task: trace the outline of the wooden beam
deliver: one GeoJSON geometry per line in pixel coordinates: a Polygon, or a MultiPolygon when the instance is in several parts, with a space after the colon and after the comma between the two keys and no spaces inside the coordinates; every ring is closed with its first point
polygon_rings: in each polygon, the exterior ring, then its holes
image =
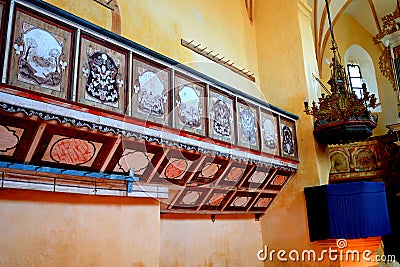
{"type": "Polygon", "coordinates": [[[170,149],[171,148],[166,147],[165,149],[164,147],[164,152],[163,154],[157,163],[154,167],[152,171],[147,178],[147,181],[146,179],[145,183],[149,183],[153,177],[157,172],[157,171],[164,159],[168,153],[170,149]]]}
{"type": "Polygon", "coordinates": [[[106,169],[106,168],[110,162],[112,158],[113,157],[116,150],[120,144],[122,140],[122,138],[120,137],[116,139],[113,146],[109,152],[109,153],[102,166],[100,172],[104,172],[106,169]]]}
{"type": "Polygon", "coordinates": [[[26,164],[30,162],[36,149],[41,138],[46,127],[47,123],[41,123],[39,126],[35,136],[28,151],[24,161],[25,163],[26,164]]]}

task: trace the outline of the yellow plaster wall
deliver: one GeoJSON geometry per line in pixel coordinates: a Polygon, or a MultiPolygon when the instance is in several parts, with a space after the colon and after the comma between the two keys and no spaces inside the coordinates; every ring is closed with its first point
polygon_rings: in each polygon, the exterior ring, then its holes
{"type": "Polygon", "coordinates": [[[182,0],[167,1],[151,0],[144,1],[136,0],[119,0],[122,23],[121,31],[123,36],[197,70],[232,86],[262,98],[262,96],[258,90],[250,81],[225,68],[220,66],[184,47],[180,43],[182,38],[188,41],[194,40],[194,44],[201,44],[201,48],[207,47],[208,51],[213,51],[235,63],[236,67],[245,68],[254,72],[258,83],[257,57],[254,39],[254,28],[247,15],[244,1],[232,0],[211,2],[207,0],[192,1],[182,0]]]}
{"type": "MultiPolygon", "coordinates": [[[[301,250],[306,249],[316,249],[315,245],[309,242],[305,202],[303,188],[327,183],[329,167],[329,163],[325,146],[318,146],[313,137],[313,117],[304,114],[303,98],[311,96],[314,89],[307,86],[311,84],[308,71],[316,70],[316,60],[306,58],[312,55],[313,42],[311,32],[311,23],[310,18],[307,14],[307,8],[302,4],[296,5],[293,0],[274,0],[264,1],[260,0],[255,2],[255,19],[260,77],[262,90],[266,97],[267,101],[300,116],[297,126],[299,155],[300,163],[298,172],[283,190],[261,220],[263,242],[271,249],[284,249],[288,251],[295,249],[301,250]],[[284,12],[277,12],[277,10],[284,10],[284,12]]],[[[264,266],[328,266],[321,263],[301,262],[281,262],[277,260],[271,261],[267,260],[264,266]]]]}
{"type": "MultiPolygon", "coordinates": [[[[298,3],[298,16],[300,28],[301,41],[302,45],[304,66],[304,72],[306,79],[306,85],[308,90],[307,99],[317,99],[320,95],[320,88],[318,82],[315,80],[314,75],[318,75],[318,67],[314,47],[314,42],[311,25],[311,14],[312,10],[304,1],[298,3]]],[[[320,180],[320,184],[327,184],[328,182],[330,167],[330,163],[326,146],[320,145],[314,141],[314,146],[316,153],[316,161],[320,180]]],[[[305,116],[304,112],[301,112],[302,117],[307,126],[304,130],[304,135],[309,135],[311,130],[313,129],[313,119],[309,116],[305,116]]],[[[299,133],[301,137],[303,142],[304,137],[299,133]]],[[[298,100],[296,101],[300,102],[302,101],[298,100]]]]}
{"type": "Polygon", "coordinates": [[[111,14],[112,14],[111,10],[92,0],[90,1],[82,1],[60,0],[47,0],[44,2],[47,2],[66,11],[84,19],[92,23],[102,27],[106,29],[111,30],[112,24],[112,18],[111,14]]]}
{"type": "MultiPolygon", "coordinates": [[[[121,19],[121,35],[129,39],[201,72],[229,85],[263,99],[263,96],[258,88],[259,83],[254,26],[248,18],[245,6],[245,1],[234,0],[216,1],[201,0],[197,1],[177,0],[172,1],[148,0],[118,0],[121,19]],[[255,83],[213,62],[181,45],[181,38],[189,41],[194,40],[194,44],[201,44],[201,48],[207,47],[207,51],[214,51],[213,53],[231,60],[239,68],[248,70],[255,73],[256,79],[255,83]]],[[[111,12],[93,1],[46,0],[48,2],[109,30],[112,23],[111,12]]]]}
{"type": "MultiPolygon", "coordinates": [[[[386,125],[397,123],[397,98],[396,93],[392,88],[389,82],[381,73],[379,69],[379,58],[381,54],[378,46],[374,45],[371,34],[367,31],[351,16],[347,14],[342,14],[340,18],[337,22],[334,27],[335,38],[339,48],[342,58],[342,64],[344,54],[351,45],[358,44],[368,52],[371,57],[374,64],[375,72],[380,100],[382,107],[382,112],[377,113],[378,117],[378,126],[373,132],[374,135],[383,135],[387,133],[386,125]]],[[[330,78],[330,70],[328,65],[324,63],[322,67],[322,73],[321,80],[325,82],[330,78]]],[[[327,58],[331,60],[332,56],[330,41],[329,40],[323,55],[323,59],[327,58]]]]}
{"type": "Polygon", "coordinates": [[[74,194],[69,194],[15,190],[0,190],[0,266],[122,266],[159,266],[159,258],[160,226],[159,215],[159,204],[156,200],[78,195],[74,194]]]}
{"type": "Polygon", "coordinates": [[[259,221],[255,221],[254,216],[245,216],[248,218],[243,218],[239,216],[222,216],[217,215],[215,222],[212,222],[210,215],[202,216],[184,216],[164,215],[161,220],[161,245],[160,266],[171,267],[195,267],[228,266],[262,266],[262,264],[257,258],[257,254],[258,250],[262,249],[261,229],[259,221]]]}

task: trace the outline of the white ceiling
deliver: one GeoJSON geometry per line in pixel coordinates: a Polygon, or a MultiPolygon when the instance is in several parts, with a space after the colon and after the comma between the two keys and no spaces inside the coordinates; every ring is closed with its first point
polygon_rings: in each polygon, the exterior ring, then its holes
{"type": "MultiPolygon", "coordinates": [[[[378,32],[377,26],[375,22],[374,16],[372,11],[368,0],[353,0],[345,10],[344,13],[351,15],[368,31],[373,35],[376,35],[378,32]]],[[[372,3],[376,11],[377,17],[381,27],[382,27],[382,23],[381,19],[382,17],[391,13],[395,11],[397,5],[396,0],[370,0],[372,3]]]]}
{"type": "MultiPolygon", "coordinates": [[[[333,24],[339,19],[342,14],[347,14],[353,16],[367,31],[371,33],[371,37],[376,35],[383,26],[381,18],[392,13],[396,10],[399,0],[329,0],[330,5],[329,7],[333,24]]],[[[329,30],[328,18],[325,9],[325,0],[307,0],[309,5],[313,10],[312,19],[314,36],[316,45],[317,59],[321,65],[322,60],[321,56],[327,43],[327,39],[330,35],[329,30]]]]}
{"type": "MultiPolygon", "coordinates": [[[[379,32],[376,24],[376,18],[379,22],[381,28],[382,24],[381,18],[386,15],[390,14],[396,10],[397,2],[399,0],[330,0],[330,9],[332,20],[338,19],[337,16],[343,14],[348,14],[354,17],[367,30],[373,35],[375,35],[379,32]],[[377,16],[374,16],[373,9],[375,10],[377,16]]],[[[313,12],[316,16],[316,20],[318,29],[322,22],[327,28],[328,24],[327,17],[325,17],[325,21],[321,21],[322,15],[325,8],[325,0],[309,0],[309,4],[313,9],[316,8],[313,12]]]]}

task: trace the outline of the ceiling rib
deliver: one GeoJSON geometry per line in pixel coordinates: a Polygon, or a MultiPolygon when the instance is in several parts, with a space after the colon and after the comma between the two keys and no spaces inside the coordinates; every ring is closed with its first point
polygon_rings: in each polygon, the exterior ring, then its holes
{"type": "Polygon", "coordinates": [[[314,1],[314,11],[313,22],[314,30],[313,28],[314,34],[314,40],[315,52],[318,60],[319,56],[319,49],[317,41],[316,41],[319,37],[317,30],[318,27],[317,22],[317,15],[318,5],[318,1],[314,1]]]}
{"type": "MultiPolygon", "coordinates": [[[[327,12],[326,7],[324,7],[321,18],[319,26],[318,43],[318,48],[319,52],[318,54],[319,56],[318,61],[318,65],[320,65],[319,62],[323,63],[322,62],[323,50],[321,46],[322,39],[323,35],[323,30],[325,23],[324,23],[326,18],[327,12]]],[[[319,72],[321,72],[321,68],[319,66],[319,72]]],[[[329,5],[331,1],[332,0],[329,0],[329,5]]]]}
{"type": "Polygon", "coordinates": [[[378,32],[381,32],[381,27],[379,21],[379,19],[376,12],[375,6],[372,0],[368,0],[369,4],[370,7],[373,14],[374,19],[378,32]]]}
{"type": "MultiPolygon", "coordinates": [[[[320,73],[322,70],[322,60],[325,48],[327,44],[328,40],[330,36],[329,31],[329,27],[324,34],[324,40],[321,49],[321,55],[318,61],[318,66],[320,73]]],[[[346,2],[339,11],[335,17],[332,22],[332,27],[334,27],[337,22],[342,14],[350,4],[351,4],[352,0],[347,0],[346,2]]]]}

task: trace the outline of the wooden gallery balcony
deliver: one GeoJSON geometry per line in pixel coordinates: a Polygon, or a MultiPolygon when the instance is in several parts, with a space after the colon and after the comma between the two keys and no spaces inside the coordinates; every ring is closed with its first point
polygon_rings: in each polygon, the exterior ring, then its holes
{"type": "Polygon", "coordinates": [[[233,88],[166,57],[54,7],[41,1],[0,1],[2,13],[2,59],[2,83],[0,87],[0,158],[1,186],[5,188],[18,188],[75,193],[154,197],[161,199],[161,211],[168,213],[264,213],[297,169],[296,116],[246,94],[239,88],[233,88]]]}

